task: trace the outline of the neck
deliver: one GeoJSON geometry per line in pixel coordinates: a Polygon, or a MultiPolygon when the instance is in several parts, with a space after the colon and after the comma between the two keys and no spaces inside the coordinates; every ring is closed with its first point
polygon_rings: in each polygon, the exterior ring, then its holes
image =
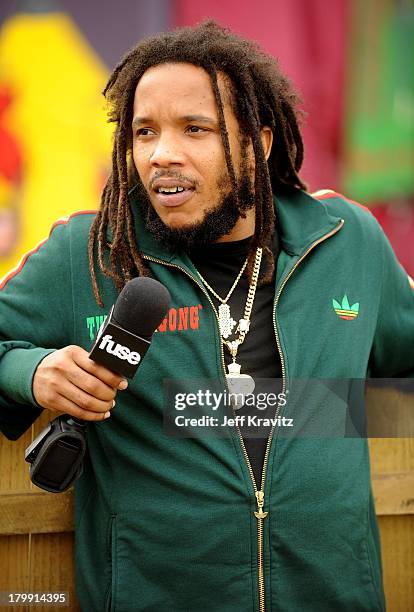
{"type": "Polygon", "coordinates": [[[254,208],[247,211],[245,218],[240,217],[231,231],[227,234],[219,238],[216,242],[228,242],[242,240],[246,238],[250,237],[254,234],[255,226],[255,210],[254,208]]]}

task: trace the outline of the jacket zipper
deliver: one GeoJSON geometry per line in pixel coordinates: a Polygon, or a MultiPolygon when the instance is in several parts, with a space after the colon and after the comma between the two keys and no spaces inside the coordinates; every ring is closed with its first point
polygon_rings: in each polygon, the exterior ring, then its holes
{"type": "MultiPolygon", "coordinates": [[[[261,487],[260,491],[256,491],[258,510],[255,515],[258,520],[258,547],[259,601],[259,612],[265,612],[265,597],[264,580],[263,557],[263,522],[269,512],[263,512],[265,483],[267,472],[267,467],[270,449],[276,424],[274,424],[270,432],[267,442],[261,478],[261,487]]],[[[330,232],[326,234],[310,245],[302,256],[298,260],[286,276],[282,283],[274,301],[273,314],[273,322],[276,341],[281,361],[282,377],[282,393],[285,393],[286,387],[286,373],[285,362],[279,336],[276,320],[276,309],[281,294],[287,282],[300,264],[313,249],[319,244],[337,233],[343,227],[344,221],[342,218],[339,224],[330,232]]],[[[248,459],[243,440],[242,444],[246,458],[248,459]]],[[[279,412],[279,407],[275,414],[275,422],[279,412]]]]}
{"type": "MultiPolygon", "coordinates": [[[[276,425],[274,424],[270,432],[267,442],[263,465],[260,491],[257,487],[254,475],[239,426],[236,427],[242,449],[251,479],[254,490],[258,510],[254,512],[257,522],[258,544],[258,572],[259,594],[259,612],[265,612],[265,592],[263,558],[263,521],[268,516],[268,512],[264,512],[264,492],[269,454],[274,431],[276,425]]],[[[302,256],[297,261],[285,278],[274,300],[273,313],[273,322],[276,342],[281,360],[282,378],[282,393],[284,393],[286,388],[286,375],[285,362],[280,342],[276,321],[276,309],[281,293],[287,282],[299,265],[316,246],[338,232],[344,224],[344,220],[342,218],[339,224],[330,232],[311,244],[302,256]]],[[[212,307],[213,311],[217,314],[216,309],[209,295],[203,286],[189,273],[182,267],[147,255],[143,255],[144,259],[157,263],[179,269],[187,276],[196,283],[208,300],[212,307]]],[[[220,342],[221,359],[224,375],[226,374],[226,369],[224,355],[223,342],[219,332],[220,342]]],[[[275,421],[280,411],[277,408],[275,415],[275,421]]]]}

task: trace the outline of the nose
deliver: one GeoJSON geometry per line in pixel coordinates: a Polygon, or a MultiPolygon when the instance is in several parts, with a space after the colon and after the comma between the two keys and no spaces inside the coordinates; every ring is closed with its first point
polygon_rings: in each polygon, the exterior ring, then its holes
{"type": "Polygon", "coordinates": [[[150,163],[155,167],[168,167],[172,165],[184,165],[184,151],[183,151],[174,135],[169,133],[163,132],[165,133],[160,134],[155,147],[150,157],[150,163]]]}

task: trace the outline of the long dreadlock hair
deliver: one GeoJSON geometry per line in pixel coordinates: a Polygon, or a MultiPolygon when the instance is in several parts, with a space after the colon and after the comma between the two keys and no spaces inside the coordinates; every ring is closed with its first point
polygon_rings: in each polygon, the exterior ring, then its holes
{"type": "MultiPolygon", "coordinates": [[[[271,256],[269,245],[274,227],[274,214],[272,193],[306,187],[298,176],[303,160],[303,144],[299,127],[299,98],[288,79],[282,74],[275,59],[261,50],[256,43],[241,38],[210,19],[196,27],[187,27],[145,39],[124,56],[111,75],[103,93],[109,103],[109,121],[116,123],[112,156],[112,169],[102,194],[101,205],[90,230],[88,245],[89,266],[95,298],[99,306],[103,305],[97,281],[95,255],[102,272],[113,280],[118,291],[135,275],[148,275],[149,271],[139,251],[128,196],[133,176],[135,181],[140,181],[131,159],[133,102],[136,86],[146,70],[161,63],[184,62],[201,67],[209,74],[216,101],[227,168],[234,194],[237,194],[237,179],[231,157],[228,133],[224,117],[223,104],[217,80],[217,72],[224,73],[231,84],[230,99],[244,142],[251,141],[255,159],[254,195],[255,199],[255,232],[249,247],[247,274],[251,274],[257,246],[264,247],[265,254],[271,256]],[[266,162],[259,132],[264,125],[270,127],[275,137],[270,157],[266,162]],[[106,240],[109,229],[112,237],[111,244],[106,240]]],[[[269,282],[274,272],[273,258],[269,257],[270,265],[262,282],[269,282]]],[[[242,203],[236,202],[243,214],[242,203]]]]}

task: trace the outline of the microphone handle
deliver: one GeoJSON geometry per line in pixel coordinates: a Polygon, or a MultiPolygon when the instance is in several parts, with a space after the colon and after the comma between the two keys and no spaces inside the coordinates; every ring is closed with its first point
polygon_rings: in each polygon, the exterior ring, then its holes
{"type": "Polygon", "coordinates": [[[68,415],[64,415],[66,416],[66,421],[67,425],[72,426],[80,427],[83,429],[85,429],[87,425],[87,421],[83,420],[79,418],[68,415]]]}

